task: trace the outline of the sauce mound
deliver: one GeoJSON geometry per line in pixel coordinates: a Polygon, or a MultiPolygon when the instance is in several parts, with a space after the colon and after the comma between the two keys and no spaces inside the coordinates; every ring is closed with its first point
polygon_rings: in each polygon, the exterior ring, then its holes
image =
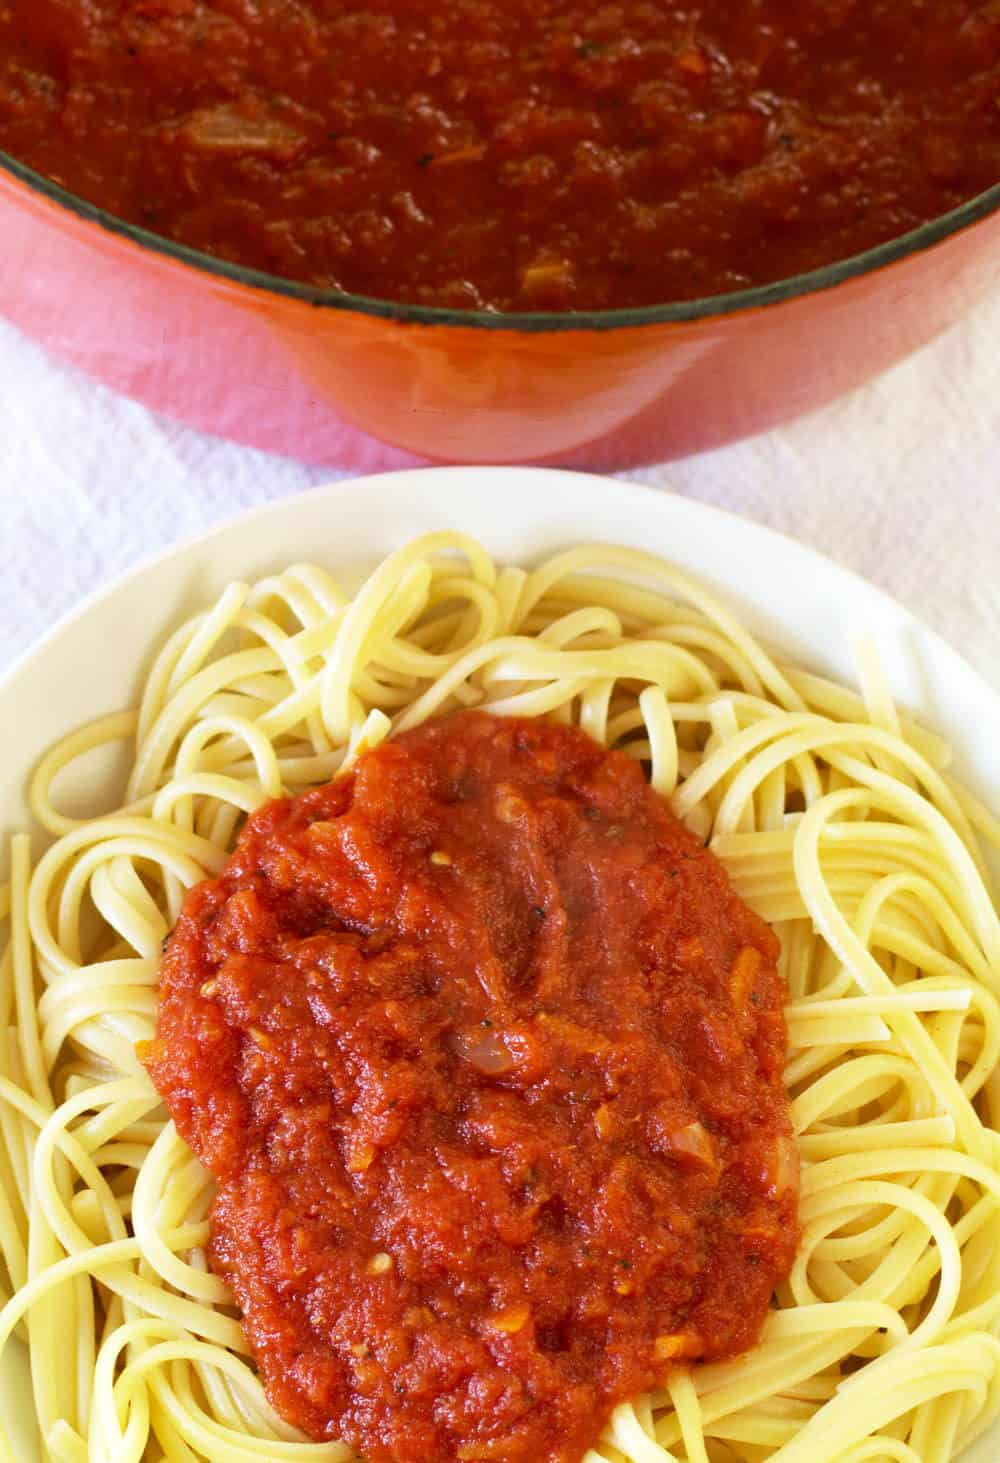
{"type": "Polygon", "coordinates": [[[672,1362],[737,1354],[757,1340],[775,1284],[788,1274],[797,1241],[797,1161],[782,1078],[786,1036],[775,936],[735,895],[720,864],[674,817],[635,762],[566,727],[462,712],[365,753],[348,776],[297,799],[272,803],[251,818],[223,875],[191,892],[163,959],[160,1025],[146,1062],[184,1137],[220,1182],[212,1217],[212,1263],[232,1286],[269,1396],[283,1415],[317,1440],[343,1438],[373,1463],[577,1463],[617,1403],[661,1381],[672,1362]]]}
{"type": "Polygon", "coordinates": [[[227,260],[313,285],[424,305],[501,310],[582,310],[658,304],[766,283],[840,259],[899,235],[1000,181],[1000,9],[992,0],[664,0],[129,0],[14,0],[0,6],[0,147],[70,189],[139,225],[227,260]]]}

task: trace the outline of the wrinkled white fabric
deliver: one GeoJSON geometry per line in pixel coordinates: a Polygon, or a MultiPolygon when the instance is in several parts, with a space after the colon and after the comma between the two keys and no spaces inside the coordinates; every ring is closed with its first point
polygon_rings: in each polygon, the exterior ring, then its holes
{"type": "MultiPolygon", "coordinates": [[[[807,542],[890,592],[948,639],[1000,688],[1000,293],[943,338],[877,382],[823,411],[759,438],[702,456],[628,474],[646,484],[729,509],[807,542]]],[[[56,362],[4,321],[0,323],[0,670],[82,597],[145,556],[248,507],[339,476],[335,470],[305,466],[207,437],[154,415],[56,362]]]]}

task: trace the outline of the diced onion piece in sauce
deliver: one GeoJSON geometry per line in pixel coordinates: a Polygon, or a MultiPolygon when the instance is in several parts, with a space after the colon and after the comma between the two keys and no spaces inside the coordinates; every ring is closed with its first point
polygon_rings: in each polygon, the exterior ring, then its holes
{"type": "Polygon", "coordinates": [[[196,112],[189,118],[183,129],[183,135],[193,145],[204,150],[279,154],[288,155],[303,141],[302,134],[288,124],[277,119],[248,117],[231,105],[225,104],[196,112]]]}
{"type": "Polygon", "coordinates": [[[522,271],[522,286],[525,292],[531,294],[548,292],[554,289],[565,290],[572,288],[575,281],[573,266],[569,260],[536,261],[522,271]]]}
{"type": "Polygon", "coordinates": [[[595,1128],[599,1136],[606,1139],[611,1135],[613,1128],[613,1123],[611,1109],[607,1103],[600,1105],[595,1112],[594,1117],[595,1128]]]}
{"type": "Polygon", "coordinates": [[[702,1351],[702,1343],[699,1337],[691,1333],[677,1333],[658,1336],[654,1343],[654,1357],[657,1362],[665,1362],[695,1357],[702,1351]]]}
{"type": "Polygon", "coordinates": [[[665,1144],[671,1156],[683,1162],[696,1166],[713,1169],[717,1167],[715,1148],[711,1135],[700,1121],[694,1121],[664,1133],[665,1144]]]}
{"type": "Polygon", "coordinates": [[[493,1329],[509,1334],[516,1334],[522,1330],[530,1318],[530,1307],[526,1304],[522,1304],[504,1311],[492,1317],[489,1323],[493,1329]]]}
{"type": "Polygon", "coordinates": [[[680,52],[676,57],[675,64],[680,71],[694,77],[701,77],[707,75],[709,68],[709,63],[701,48],[692,46],[680,52]]]}
{"type": "Polygon", "coordinates": [[[309,823],[305,831],[307,836],[322,841],[339,838],[341,831],[337,822],[333,820],[318,819],[309,823]]]}
{"type": "Polygon", "coordinates": [[[761,965],[761,957],[757,948],[747,945],[740,950],[730,973],[729,982],[733,1003],[737,1011],[743,1011],[749,1002],[761,965]]]}
{"type": "Polygon", "coordinates": [[[503,823],[514,823],[529,811],[527,801],[515,793],[507,786],[502,784],[497,789],[493,803],[493,811],[498,820],[503,823]]]}
{"type": "Polygon", "coordinates": [[[368,1265],[368,1273],[375,1276],[381,1276],[386,1274],[393,1269],[393,1259],[387,1252],[379,1252],[373,1256],[368,1265]]]}
{"type": "Polygon", "coordinates": [[[469,146],[436,156],[432,160],[430,166],[438,168],[461,163],[479,161],[485,156],[487,150],[486,144],[469,146]]]}
{"type": "Polygon", "coordinates": [[[404,1325],[412,1329],[417,1329],[431,1325],[436,1319],[434,1313],[427,1305],[409,1308],[404,1314],[404,1325]]]}
{"type": "Polygon", "coordinates": [[[453,1032],[450,1041],[455,1053],[484,1075],[499,1075],[511,1071],[516,1064],[515,1059],[499,1034],[490,1028],[475,1028],[453,1032]]]}
{"type": "Polygon", "coordinates": [[[351,1151],[347,1166],[349,1173],[364,1173],[370,1168],[375,1157],[375,1148],[369,1143],[365,1143],[358,1146],[351,1151]]]}

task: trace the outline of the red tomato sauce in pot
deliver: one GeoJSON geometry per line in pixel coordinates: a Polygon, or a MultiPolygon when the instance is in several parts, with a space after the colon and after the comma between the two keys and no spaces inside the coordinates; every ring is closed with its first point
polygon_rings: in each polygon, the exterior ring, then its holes
{"type": "Polygon", "coordinates": [[[757,1341],[775,1285],[788,1275],[797,1242],[798,1167],[783,1079],[786,1033],[776,937],[734,892],[722,867],[648,786],[638,763],[567,727],[463,712],[366,752],[346,776],[298,799],[271,803],[251,818],[223,875],[190,893],[163,960],[159,1030],[144,1059],[183,1136],[219,1181],[211,1222],[213,1266],[232,1285],[268,1395],[281,1413],[315,1439],[345,1439],[373,1463],[578,1463],[617,1403],[661,1382],[671,1364],[733,1356],[757,1341]]]}
{"type": "Polygon", "coordinates": [[[209,0],[8,0],[0,6],[0,147],[78,194],[139,225],[224,259],[294,280],[405,302],[496,310],[575,310],[647,305],[716,294],[795,275],[891,239],[1000,181],[1000,7],[995,0],[722,0],[696,5],[664,0],[209,0]]]}

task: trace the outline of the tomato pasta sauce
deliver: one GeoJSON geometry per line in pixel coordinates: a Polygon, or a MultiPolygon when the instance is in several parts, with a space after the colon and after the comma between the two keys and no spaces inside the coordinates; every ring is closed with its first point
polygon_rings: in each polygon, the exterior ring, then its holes
{"type": "Polygon", "coordinates": [[[373,1463],[578,1463],[617,1403],[661,1382],[672,1364],[736,1355],[757,1340],[774,1288],[789,1272],[797,1242],[797,1157],[783,1082],[786,1034],[776,938],[734,893],[721,866],[649,787],[637,762],[567,727],[470,712],[443,719],[365,753],[347,775],[307,795],[268,805],[251,818],[223,875],[191,891],[163,958],[158,1034],[142,1055],[183,1136],[219,1181],[211,1221],[213,1266],[232,1285],[267,1393],[283,1415],[316,1440],[344,1438],[373,1463]]]}
{"type": "Polygon", "coordinates": [[[1000,9],[995,0],[738,0],[695,6],[670,0],[427,0],[8,0],[0,6],[0,147],[59,183],[131,222],[225,260],[309,284],[418,304],[494,310],[589,310],[655,304],[730,291],[795,275],[893,238],[1000,181],[1000,9]]]}

